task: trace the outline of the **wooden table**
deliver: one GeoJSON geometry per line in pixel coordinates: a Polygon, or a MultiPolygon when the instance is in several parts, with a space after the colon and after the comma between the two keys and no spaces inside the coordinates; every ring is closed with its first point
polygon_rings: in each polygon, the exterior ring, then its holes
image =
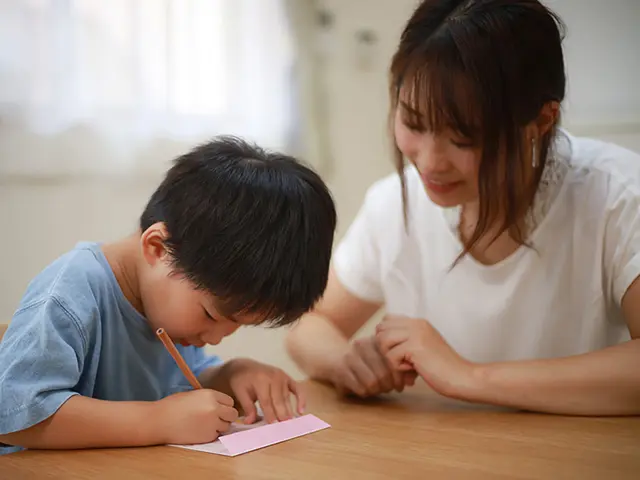
{"type": "Polygon", "coordinates": [[[607,478],[639,480],[640,476],[640,418],[580,418],[513,412],[452,402],[433,395],[423,386],[376,401],[346,401],[338,399],[331,389],[308,381],[305,385],[309,398],[309,411],[331,424],[332,428],[268,448],[232,458],[168,447],[74,451],[27,451],[0,457],[0,479],[14,480],[33,479],[169,479],[173,480],[278,479],[328,480],[343,479],[496,479],[603,479],[607,478]]]}

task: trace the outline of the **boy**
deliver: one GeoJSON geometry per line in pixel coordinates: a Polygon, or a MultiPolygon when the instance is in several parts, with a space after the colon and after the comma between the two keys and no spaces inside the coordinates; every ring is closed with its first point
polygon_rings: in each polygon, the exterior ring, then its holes
{"type": "Polygon", "coordinates": [[[137,234],[110,244],[80,244],[47,267],[31,282],[0,346],[0,441],[8,446],[2,453],[26,448],[65,449],[199,443],[211,442],[239,416],[234,401],[244,410],[248,424],[256,420],[255,401],[259,402],[267,422],[291,418],[290,394],[296,395],[299,414],[305,405],[295,382],[281,370],[246,359],[234,359],[224,363],[217,357],[206,357],[201,346],[218,343],[242,325],[287,326],[312,307],[326,286],[336,218],[334,203],[323,181],[313,172],[287,156],[267,152],[232,137],[220,137],[179,157],[145,207],[137,234]],[[153,331],[164,327],[204,388],[193,391],[153,331]]]}

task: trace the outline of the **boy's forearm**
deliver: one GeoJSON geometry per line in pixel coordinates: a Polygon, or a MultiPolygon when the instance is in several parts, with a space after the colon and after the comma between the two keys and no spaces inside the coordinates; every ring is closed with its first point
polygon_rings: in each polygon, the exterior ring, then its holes
{"type": "Polygon", "coordinates": [[[224,363],[214,366],[206,368],[197,378],[203,387],[215,390],[226,394],[234,398],[235,398],[231,389],[229,379],[229,372],[228,372],[230,364],[233,360],[229,360],[224,363]]]}
{"type": "Polygon", "coordinates": [[[0,442],[30,449],[74,449],[112,447],[131,447],[156,445],[165,443],[160,425],[162,418],[156,414],[157,402],[110,402],[76,395],[68,399],[53,416],[38,424],[22,431],[0,436],[0,442]]]}
{"type": "Polygon", "coordinates": [[[640,338],[598,351],[566,358],[497,363],[475,366],[474,381],[456,397],[466,400],[549,413],[576,415],[640,415],[640,338]]]}

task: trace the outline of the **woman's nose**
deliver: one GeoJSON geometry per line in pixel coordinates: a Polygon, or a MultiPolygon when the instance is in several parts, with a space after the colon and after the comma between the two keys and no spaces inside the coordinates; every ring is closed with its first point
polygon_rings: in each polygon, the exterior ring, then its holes
{"type": "Polygon", "coordinates": [[[449,168],[449,163],[447,160],[445,147],[440,139],[432,135],[426,135],[420,146],[415,159],[416,166],[420,172],[425,172],[434,173],[447,171],[449,168]]]}

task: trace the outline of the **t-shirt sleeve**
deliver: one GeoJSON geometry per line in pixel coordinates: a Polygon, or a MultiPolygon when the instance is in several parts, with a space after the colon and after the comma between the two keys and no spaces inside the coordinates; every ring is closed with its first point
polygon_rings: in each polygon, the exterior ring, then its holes
{"type": "Polygon", "coordinates": [[[627,187],[617,193],[607,213],[605,228],[604,249],[605,270],[608,276],[608,287],[613,301],[620,306],[624,295],[635,279],[640,276],[640,194],[631,192],[627,187]]]}
{"type": "Polygon", "coordinates": [[[349,291],[363,300],[380,303],[384,301],[383,279],[383,253],[388,256],[392,256],[390,238],[394,235],[396,224],[402,217],[400,183],[396,177],[388,177],[369,188],[362,206],[339,244],[335,250],[332,261],[333,268],[342,285],[349,291]]]}
{"type": "Polygon", "coordinates": [[[52,415],[72,396],[78,393],[73,391],[80,378],[83,369],[86,347],[86,338],[79,323],[57,298],[51,297],[27,306],[16,312],[8,329],[0,345],[0,434],[12,433],[26,429],[43,421],[52,415]]]}

